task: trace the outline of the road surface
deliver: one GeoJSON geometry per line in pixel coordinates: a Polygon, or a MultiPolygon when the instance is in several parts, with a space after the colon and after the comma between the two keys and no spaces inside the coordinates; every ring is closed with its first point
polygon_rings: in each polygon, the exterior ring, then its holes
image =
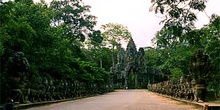
{"type": "Polygon", "coordinates": [[[75,100],[64,102],[49,105],[38,107],[30,108],[26,110],[200,110],[191,105],[187,105],[177,101],[171,100],[173,99],[166,98],[155,93],[147,91],[148,90],[117,90],[116,92],[108,93],[104,95],[97,96],[86,98],[75,100]]]}

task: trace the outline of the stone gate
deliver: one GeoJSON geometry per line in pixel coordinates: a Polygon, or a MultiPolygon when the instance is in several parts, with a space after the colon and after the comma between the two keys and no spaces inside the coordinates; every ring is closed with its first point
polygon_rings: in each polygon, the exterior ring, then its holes
{"type": "Polygon", "coordinates": [[[147,84],[152,84],[158,82],[161,78],[162,80],[164,75],[160,72],[160,70],[148,67],[145,64],[144,53],[145,55],[144,48],[139,48],[137,52],[136,46],[132,38],[131,38],[127,46],[126,50],[122,48],[119,51],[117,57],[117,63],[115,66],[110,68],[111,81],[115,88],[127,88],[131,89],[140,88],[147,88],[147,84]]]}

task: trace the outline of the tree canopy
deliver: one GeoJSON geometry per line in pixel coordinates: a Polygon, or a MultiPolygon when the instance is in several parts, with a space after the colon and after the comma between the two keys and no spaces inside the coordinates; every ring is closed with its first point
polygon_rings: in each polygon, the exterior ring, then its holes
{"type": "Polygon", "coordinates": [[[118,50],[121,48],[122,44],[123,43],[127,43],[130,38],[131,38],[131,34],[126,26],[125,26],[121,24],[107,23],[109,24],[105,24],[101,26],[103,39],[103,45],[107,47],[111,48],[112,52],[112,64],[113,68],[115,65],[115,61],[116,59],[117,58],[113,57],[117,55],[117,51],[116,53],[115,49],[118,50]]]}
{"type": "Polygon", "coordinates": [[[105,45],[109,46],[114,49],[116,47],[121,47],[121,44],[123,40],[125,43],[128,42],[128,41],[131,37],[131,33],[129,31],[127,27],[121,24],[107,23],[109,24],[105,24],[101,26],[102,31],[103,29],[102,36],[103,36],[105,45]]]}

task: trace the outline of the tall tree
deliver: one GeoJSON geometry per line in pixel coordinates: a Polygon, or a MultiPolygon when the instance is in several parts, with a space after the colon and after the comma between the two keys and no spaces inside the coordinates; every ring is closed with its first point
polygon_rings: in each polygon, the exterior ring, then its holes
{"type": "Polygon", "coordinates": [[[50,7],[53,11],[54,12],[54,16],[52,20],[54,26],[62,26],[66,30],[64,34],[65,34],[65,36],[70,38],[73,43],[77,40],[82,41],[82,42],[85,41],[85,36],[92,32],[93,30],[93,28],[96,23],[96,17],[88,13],[90,10],[90,6],[86,5],[85,6],[81,0],[65,0],[59,1],[55,0],[51,2],[50,7]]]}
{"type": "Polygon", "coordinates": [[[220,16],[218,15],[212,15],[211,18],[209,25],[206,26],[203,30],[206,34],[207,37],[205,37],[207,42],[206,41],[205,50],[206,52],[209,56],[211,60],[212,68],[212,81],[210,81],[209,85],[211,89],[214,89],[217,93],[220,89],[220,81],[219,77],[220,79],[219,73],[220,75],[220,16]]]}
{"type": "Polygon", "coordinates": [[[197,19],[196,14],[199,11],[203,12],[204,11],[206,7],[205,2],[206,4],[206,0],[151,0],[152,5],[150,9],[150,11],[154,11],[156,15],[157,13],[164,15],[164,20],[160,22],[165,24],[163,28],[170,30],[170,31],[173,36],[173,38],[179,37],[180,38],[182,34],[183,34],[193,29],[194,29],[194,24],[197,19]]]}
{"type": "Polygon", "coordinates": [[[104,39],[104,44],[105,46],[109,46],[112,50],[112,64],[114,68],[115,64],[114,52],[117,46],[118,50],[121,46],[123,42],[128,42],[128,41],[131,37],[131,33],[129,31],[127,27],[120,24],[108,23],[109,24],[105,24],[101,26],[102,32],[103,30],[102,35],[104,39]]]}

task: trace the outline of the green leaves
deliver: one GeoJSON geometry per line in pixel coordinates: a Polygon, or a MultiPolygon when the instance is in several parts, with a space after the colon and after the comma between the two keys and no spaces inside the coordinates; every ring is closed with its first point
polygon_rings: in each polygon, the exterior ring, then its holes
{"type": "Polygon", "coordinates": [[[104,71],[104,69],[96,67],[94,64],[94,63],[82,61],[78,59],[79,60],[75,60],[75,64],[74,68],[77,67],[76,70],[77,68],[76,74],[77,72],[77,79],[80,81],[90,83],[101,83],[106,82],[109,76],[108,77],[108,72],[104,71]]]}
{"type": "Polygon", "coordinates": [[[179,68],[174,68],[170,70],[171,72],[171,76],[170,74],[171,78],[171,82],[172,81],[176,83],[178,82],[182,75],[183,76],[184,75],[181,69],[179,68]]]}
{"type": "Polygon", "coordinates": [[[103,40],[103,36],[102,38],[101,31],[99,30],[95,31],[94,32],[89,34],[89,36],[91,40],[91,44],[95,46],[97,46],[101,45],[101,44],[103,40]]]}
{"type": "Polygon", "coordinates": [[[88,14],[90,6],[84,5],[83,5],[82,1],[78,0],[73,0],[55,1],[55,0],[51,2],[50,7],[53,11],[54,16],[52,20],[53,25],[56,26],[60,26],[65,27],[67,31],[65,33],[66,37],[67,35],[71,40],[73,42],[77,40],[79,40],[82,42],[86,41],[85,40],[85,36],[89,34],[91,32],[93,32],[93,28],[96,23],[96,17],[89,14],[88,14]]]}
{"type": "MultiPolygon", "coordinates": [[[[95,19],[96,18],[88,13],[90,6],[83,5],[82,1],[76,0],[53,1],[49,7],[44,3],[39,3],[35,4],[30,2],[26,3],[25,0],[19,0],[15,2],[10,1],[8,2],[0,3],[0,23],[0,45],[1,67],[1,73],[7,73],[7,70],[5,64],[7,64],[9,57],[16,51],[22,51],[25,55],[30,64],[30,73],[36,75],[49,75],[56,79],[69,79],[75,81],[75,80],[96,83],[104,82],[107,83],[108,76],[108,72],[103,69],[99,68],[95,60],[90,60],[90,63],[88,59],[84,58],[91,55],[82,53],[82,48],[83,48],[81,43],[88,39],[92,41],[92,45],[97,45],[101,44],[103,38],[99,30],[94,30],[93,28],[96,22],[95,19]]],[[[110,53],[105,53],[105,58],[108,54],[110,53]]],[[[85,51],[91,51],[86,49],[85,49],[85,51]]]]}
{"type": "Polygon", "coordinates": [[[205,8],[205,1],[201,0],[153,0],[152,2],[152,6],[150,7],[150,11],[154,11],[156,15],[157,13],[164,15],[164,20],[163,20],[159,23],[164,23],[164,24],[163,28],[170,28],[169,29],[169,30],[173,30],[174,32],[169,34],[176,36],[176,37],[180,37],[191,30],[194,29],[194,24],[197,19],[196,14],[197,11],[203,11],[205,8]],[[173,27],[171,28],[168,27],[173,27]],[[177,30],[179,31],[176,31],[177,30]]]}
{"type": "Polygon", "coordinates": [[[191,0],[189,3],[190,8],[192,8],[196,10],[203,11],[204,11],[205,7],[206,9],[205,2],[204,0],[191,0]]]}
{"type": "Polygon", "coordinates": [[[207,55],[209,55],[211,62],[212,70],[212,74],[208,75],[213,79],[208,83],[212,89],[218,88],[219,79],[219,75],[220,66],[219,68],[220,56],[220,47],[220,17],[217,15],[212,15],[210,19],[210,23],[202,28],[200,29],[195,29],[194,24],[197,18],[195,12],[204,11],[205,7],[205,2],[207,1],[201,0],[152,0],[152,6],[150,9],[151,11],[155,11],[156,15],[158,13],[165,15],[165,19],[160,23],[164,23],[163,28],[158,32],[153,40],[157,47],[154,55],[160,58],[148,57],[154,59],[160,59],[160,63],[152,63],[163,70],[164,73],[171,74],[171,78],[172,76],[176,82],[180,74],[181,75],[185,75],[189,74],[189,60],[192,55],[196,49],[200,48],[205,51],[207,55]]]}
{"type": "Polygon", "coordinates": [[[121,46],[121,41],[123,41],[128,42],[128,41],[131,37],[131,33],[129,32],[127,27],[120,24],[119,24],[107,23],[109,24],[102,25],[101,28],[103,31],[102,36],[104,37],[104,41],[105,45],[111,45],[113,49],[116,46],[121,46]]]}

